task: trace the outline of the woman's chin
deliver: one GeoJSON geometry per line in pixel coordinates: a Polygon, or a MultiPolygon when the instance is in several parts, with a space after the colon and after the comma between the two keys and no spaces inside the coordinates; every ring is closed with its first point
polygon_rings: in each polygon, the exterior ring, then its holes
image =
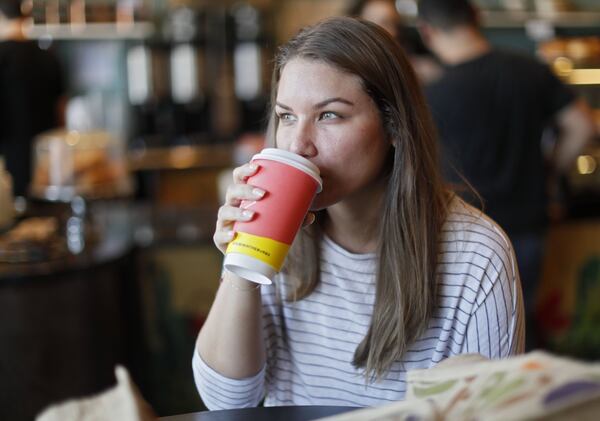
{"type": "Polygon", "coordinates": [[[320,194],[316,196],[311,205],[310,210],[314,212],[326,209],[327,208],[336,203],[337,201],[332,199],[331,197],[321,196],[320,194]]]}

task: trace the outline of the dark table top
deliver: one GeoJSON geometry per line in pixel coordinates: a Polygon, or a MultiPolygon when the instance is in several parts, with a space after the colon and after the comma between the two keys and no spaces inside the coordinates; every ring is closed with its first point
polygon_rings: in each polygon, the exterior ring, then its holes
{"type": "Polygon", "coordinates": [[[327,406],[282,406],[278,407],[263,407],[229,410],[207,411],[160,418],[163,421],[244,421],[248,420],[257,421],[307,421],[335,415],[361,408],[351,407],[327,406]]]}
{"type": "MultiPolygon", "coordinates": [[[[90,208],[85,215],[80,218],[82,232],[81,236],[85,239],[85,248],[78,253],[64,252],[58,258],[34,260],[21,263],[9,263],[0,261],[0,285],[21,285],[25,282],[38,281],[44,281],[48,278],[56,278],[67,272],[89,270],[103,264],[110,264],[131,251],[134,245],[131,230],[133,216],[127,209],[127,203],[114,201],[98,209],[90,208]],[[90,245],[84,235],[86,227],[92,229],[96,234],[95,239],[90,245]]],[[[37,203],[29,206],[33,209],[25,217],[53,217],[58,220],[60,236],[65,238],[66,223],[72,215],[69,211],[68,204],[56,203],[37,203]]]]}
{"type": "MultiPolygon", "coordinates": [[[[168,206],[160,206],[147,203],[135,203],[125,200],[89,201],[85,220],[86,226],[96,232],[96,241],[86,244],[84,251],[76,255],[68,253],[56,259],[43,260],[24,263],[7,263],[0,261],[0,286],[13,284],[18,285],[32,281],[45,281],[49,278],[56,278],[65,273],[78,270],[90,270],[102,264],[108,264],[130,252],[135,247],[149,247],[154,245],[177,244],[212,244],[212,236],[217,210],[209,206],[196,207],[168,206]]],[[[65,231],[64,222],[70,215],[69,204],[36,202],[31,204],[27,216],[55,216],[60,222],[61,232],[65,231]]]]}

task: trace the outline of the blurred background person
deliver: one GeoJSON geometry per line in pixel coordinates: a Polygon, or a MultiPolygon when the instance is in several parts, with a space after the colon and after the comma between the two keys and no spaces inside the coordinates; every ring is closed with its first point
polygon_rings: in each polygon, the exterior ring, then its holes
{"type": "Polygon", "coordinates": [[[64,120],[63,79],[58,61],[49,51],[41,49],[37,42],[27,40],[24,31],[26,17],[22,10],[20,0],[0,0],[0,154],[5,157],[7,169],[13,178],[15,196],[22,196],[26,194],[31,175],[31,149],[34,136],[53,127],[61,126],[64,120]]]}
{"type": "Polygon", "coordinates": [[[442,68],[435,58],[423,43],[417,32],[413,31],[404,25],[402,17],[399,13],[394,0],[359,0],[351,2],[346,14],[353,17],[358,17],[374,23],[380,26],[390,33],[402,46],[409,56],[411,63],[421,82],[425,84],[429,83],[439,78],[441,74],[442,68]]]}
{"type": "MultiPolygon", "coordinates": [[[[547,66],[531,58],[493,48],[481,32],[477,10],[466,0],[420,0],[419,5],[419,29],[424,41],[445,66],[444,74],[440,79],[426,88],[426,95],[438,128],[442,151],[443,170],[447,181],[461,185],[465,178],[482,198],[485,212],[498,222],[508,234],[513,243],[522,279],[528,324],[527,348],[531,349],[535,344],[533,324],[535,293],[540,274],[545,235],[548,226],[547,165],[544,161],[541,141],[544,130],[552,124],[556,127],[556,146],[552,164],[556,171],[566,172],[595,133],[594,124],[588,106],[553,75],[547,66]]],[[[479,199],[465,193],[467,199],[476,204],[479,199]]]]}

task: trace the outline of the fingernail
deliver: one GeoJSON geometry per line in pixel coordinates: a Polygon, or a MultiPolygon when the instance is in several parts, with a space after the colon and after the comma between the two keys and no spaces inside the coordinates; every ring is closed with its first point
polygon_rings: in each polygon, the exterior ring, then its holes
{"type": "Polygon", "coordinates": [[[228,231],[226,234],[227,238],[232,239],[233,239],[234,235],[235,235],[234,231],[228,231]]]}
{"type": "Polygon", "coordinates": [[[258,166],[255,164],[249,164],[249,168],[252,170],[254,170],[258,169],[258,166]]]}
{"type": "Polygon", "coordinates": [[[254,212],[246,210],[242,212],[242,217],[243,215],[244,219],[249,219],[253,216],[254,212]]]}
{"type": "Polygon", "coordinates": [[[254,188],[252,191],[252,193],[255,197],[260,198],[264,196],[265,192],[264,190],[258,188],[254,188]]]}

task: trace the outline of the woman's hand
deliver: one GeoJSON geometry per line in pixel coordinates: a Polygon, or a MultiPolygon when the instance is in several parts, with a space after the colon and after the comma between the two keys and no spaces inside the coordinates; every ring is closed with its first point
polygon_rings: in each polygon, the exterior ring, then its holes
{"type": "MultiPolygon", "coordinates": [[[[249,209],[241,209],[240,205],[243,200],[257,201],[263,198],[266,192],[261,189],[248,184],[247,183],[248,178],[255,174],[259,168],[257,164],[249,163],[234,169],[233,174],[233,183],[227,190],[225,204],[219,208],[215,232],[213,238],[214,243],[221,252],[225,253],[228,243],[233,240],[235,234],[233,230],[233,226],[236,221],[248,221],[252,219],[254,215],[253,211],[249,209]]],[[[315,213],[308,212],[301,226],[305,227],[313,223],[315,219],[315,213]]]]}
{"type": "Polygon", "coordinates": [[[233,238],[235,234],[233,230],[233,226],[236,221],[250,221],[254,215],[254,211],[247,209],[241,209],[240,205],[243,200],[251,200],[253,201],[260,200],[264,195],[266,191],[247,184],[247,179],[258,171],[258,165],[250,163],[246,164],[234,169],[233,174],[233,183],[227,190],[225,204],[219,208],[215,232],[213,238],[214,243],[221,252],[224,254],[228,244],[233,238]]]}

